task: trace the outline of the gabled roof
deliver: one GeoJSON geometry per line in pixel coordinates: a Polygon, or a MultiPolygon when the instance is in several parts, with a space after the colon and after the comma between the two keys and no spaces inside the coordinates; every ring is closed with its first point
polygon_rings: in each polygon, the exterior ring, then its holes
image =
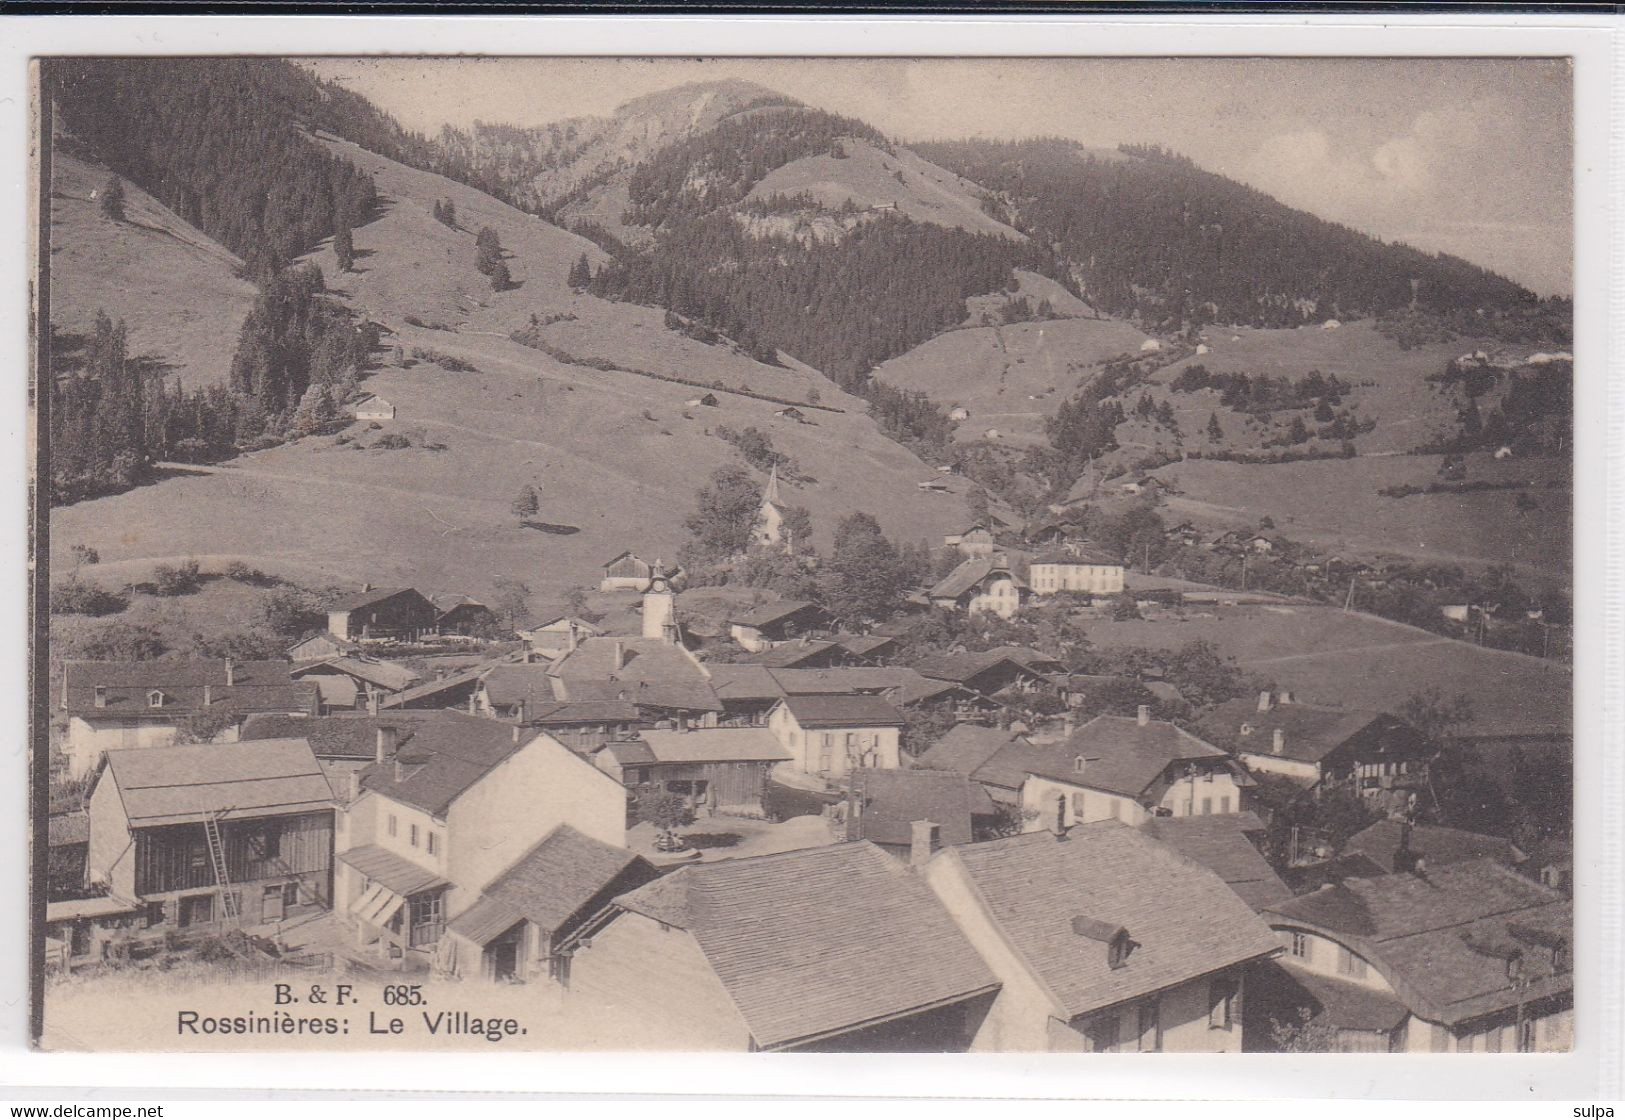
{"type": "Polygon", "coordinates": [[[556,702],[551,680],[551,665],[543,663],[493,665],[483,676],[483,686],[488,700],[493,706],[507,708],[527,702],[532,708],[556,702]]]}
{"type": "Polygon", "coordinates": [[[214,814],[229,820],[306,813],[332,808],[333,791],[305,739],[280,739],[231,744],[204,744],[107,751],[98,781],[113,780],[130,824],[133,828],[200,821],[214,814]]]}
{"type": "Polygon", "coordinates": [[[583,701],[555,701],[542,703],[533,708],[527,708],[525,719],[526,724],[541,726],[565,726],[573,724],[604,723],[635,723],[642,717],[638,707],[630,701],[610,700],[587,700],[583,701]]]}
{"type": "Polygon", "coordinates": [[[832,651],[845,650],[838,643],[822,640],[797,640],[773,646],[748,655],[740,660],[740,664],[758,665],[769,668],[793,668],[804,663],[826,658],[832,651]]]}
{"type": "Polygon", "coordinates": [[[877,696],[836,694],[789,696],[782,702],[803,728],[813,729],[821,728],[901,726],[906,722],[902,713],[889,702],[877,696]]]}
{"type": "Polygon", "coordinates": [[[971,878],[989,914],[1023,962],[1051,994],[1063,1016],[1070,1018],[1181,984],[1217,970],[1276,953],[1277,937],[1219,877],[1137,830],[1110,820],[1072,828],[1063,840],[1046,831],[949,849],[936,859],[957,860],[971,878]],[[1075,916],[1126,929],[1134,945],[1122,967],[1111,968],[1107,947],[1073,929],[1075,916]]]}
{"type": "Polygon", "coordinates": [[[643,730],[639,736],[649,748],[656,763],[681,763],[767,761],[786,761],[794,756],[778,742],[777,736],[765,728],[706,728],[683,731],[643,730]]]}
{"type": "Polygon", "coordinates": [[[927,658],[917,665],[918,671],[928,677],[965,684],[1001,665],[1008,665],[1021,672],[1043,677],[1064,674],[1064,667],[1054,658],[1022,647],[1006,646],[986,651],[942,654],[927,658]]]}
{"type": "Polygon", "coordinates": [[[1415,732],[1395,717],[1380,712],[1292,702],[1275,703],[1266,711],[1259,711],[1257,701],[1243,698],[1219,704],[1202,722],[1204,732],[1212,735],[1215,741],[1238,753],[1273,754],[1274,731],[1283,732],[1281,757],[1317,764],[1358,736],[1371,735],[1418,741],[1415,732]]]}
{"type": "MultiPolygon", "coordinates": [[[[918,766],[934,769],[953,771],[969,777],[977,776],[982,767],[1013,742],[1022,738],[1011,730],[968,723],[960,723],[951,728],[944,736],[919,756],[918,766]]],[[[1026,771],[1019,770],[1014,788],[1018,787],[1026,771]]]]}
{"type": "Polygon", "coordinates": [[[1030,564],[1040,564],[1123,567],[1122,559],[1097,548],[1091,547],[1078,547],[1064,550],[1051,550],[1032,557],[1030,564]]]}
{"type": "MultiPolygon", "coordinates": [[[[1433,868],[1480,859],[1490,859],[1507,867],[1516,866],[1525,856],[1510,840],[1469,831],[1433,825],[1415,824],[1410,827],[1409,849],[1425,858],[1426,867],[1433,868]]],[[[1377,822],[1349,838],[1342,849],[1343,855],[1363,855],[1385,871],[1393,870],[1395,853],[1399,850],[1405,825],[1397,819],[1388,818],[1377,822]]]]}
{"type": "Polygon", "coordinates": [[[642,709],[652,709],[656,711],[722,711],[722,705],[708,680],[692,680],[632,681],[588,679],[571,679],[557,682],[556,689],[567,701],[622,701],[631,703],[642,709]]]}
{"type": "Polygon", "coordinates": [[[1408,1006],[1425,1020],[1452,1024],[1572,990],[1573,975],[1567,946],[1573,942],[1573,905],[1557,891],[1541,886],[1488,859],[1413,872],[1347,880],[1269,907],[1263,916],[1277,926],[1304,926],[1349,945],[1376,967],[1408,1006]],[[1509,956],[1519,957],[1526,985],[1517,989],[1509,977],[1509,956]]]}
{"type": "Polygon", "coordinates": [[[603,890],[630,869],[640,867],[653,879],[655,871],[641,856],[588,837],[568,824],[561,824],[482,890],[483,897],[506,907],[520,919],[529,920],[550,933],[558,930],[603,890]]]}
{"type": "Polygon", "coordinates": [[[1143,725],[1133,718],[1102,715],[1079,727],[1069,738],[1026,760],[1027,772],[1087,788],[1138,798],[1153,786],[1171,764],[1184,761],[1227,757],[1225,753],[1166,721],[1152,720],[1143,725]],[[1077,772],[1074,761],[1081,755],[1086,761],[1084,771],[1077,772]]]}
{"type": "Polygon", "coordinates": [[[343,674],[391,691],[402,691],[420,680],[419,674],[397,663],[339,655],[335,655],[299,664],[292,669],[291,675],[300,678],[320,668],[331,668],[343,674]]]}
{"type": "Polygon", "coordinates": [[[804,613],[815,613],[825,615],[829,612],[815,602],[796,600],[782,600],[777,602],[762,604],[729,619],[732,624],[751,627],[770,626],[804,613]]]}
{"type": "Polygon", "coordinates": [[[397,779],[394,761],[373,765],[360,772],[362,788],[443,817],[453,802],[484,776],[537,737],[537,733],[520,730],[513,724],[442,710],[417,723],[411,738],[401,745],[396,757],[401,760],[401,777],[397,779]]]}
{"type": "Polygon", "coordinates": [[[1263,823],[1251,812],[1181,817],[1150,817],[1141,827],[1145,832],[1179,852],[1188,859],[1214,872],[1253,909],[1257,910],[1292,897],[1292,890],[1279,877],[1248,837],[1247,833],[1263,831],[1263,823]]]}
{"type": "Polygon", "coordinates": [[[472,691],[479,683],[481,677],[490,666],[479,665],[456,673],[449,674],[445,677],[427,681],[386,697],[381,702],[381,707],[392,709],[402,709],[426,701],[432,701],[435,697],[465,689],[472,691]]]}
{"type": "Polygon", "coordinates": [[[413,587],[394,587],[392,588],[376,588],[339,598],[328,606],[329,611],[354,611],[385,602],[398,596],[409,594],[416,596],[432,609],[434,603],[413,587]]]}
{"type": "Polygon", "coordinates": [[[832,640],[854,657],[864,657],[897,644],[896,639],[885,635],[863,635],[843,633],[838,633],[831,636],[832,640]]]}
{"type": "Polygon", "coordinates": [[[732,1000],[759,1048],[774,1049],[846,1031],[860,1026],[995,990],[999,983],[944,908],[918,876],[872,844],[860,842],[685,867],[617,899],[620,908],[690,932],[732,1000]]]}
{"type": "Polygon", "coordinates": [[[858,811],[849,813],[846,823],[846,840],[868,840],[885,845],[909,845],[912,840],[912,821],[931,821],[939,826],[938,840],[945,846],[972,842],[972,815],[992,815],[996,810],[985,790],[962,774],[949,771],[917,769],[902,770],[862,768],[850,772],[850,799],[858,811]]]}
{"type": "Polygon", "coordinates": [[[1006,575],[1019,587],[1027,586],[1008,564],[997,564],[993,558],[980,557],[967,559],[961,563],[931,589],[928,594],[931,599],[957,599],[978,586],[995,573],[1006,575]]]}
{"type": "Polygon", "coordinates": [[[773,671],[765,666],[751,664],[723,663],[710,666],[712,686],[718,698],[725,703],[731,701],[774,701],[781,698],[786,694],[773,671]]]}
{"type": "Polygon", "coordinates": [[[176,719],[203,709],[206,689],[210,709],[240,714],[262,711],[295,711],[316,713],[318,693],[314,685],[290,679],[291,662],[282,660],[232,662],[232,685],[227,686],[227,660],[186,658],[145,661],[66,661],[63,666],[62,707],[72,716],[108,718],[147,716],[176,719]],[[162,707],[151,707],[149,693],[155,690],[163,693],[162,707]],[[103,688],[104,705],[96,706],[96,687],[103,688]]]}
{"type": "Polygon", "coordinates": [[[398,735],[397,744],[408,741],[418,723],[435,715],[434,711],[395,711],[386,716],[350,714],[321,717],[306,717],[266,714],[250,716],[239,735],[242,742],[287,738],[301,738],[307,741],[318,759],[354,761],[371,761],[376,755],[378,727],[396,728],[398,735]]]}
{"type": "Polygon", "coordinates": [[[688,651],[679,646],[656,638],[595,636],[584,639],[571,651],[552,665],[550,674],[566,681],[589,680],[644,681],[652,683],[704,682],[709,674],[688,651]],[[621,652],[621,663],[618,669],[615,664],[617,645],[621,652]]]}

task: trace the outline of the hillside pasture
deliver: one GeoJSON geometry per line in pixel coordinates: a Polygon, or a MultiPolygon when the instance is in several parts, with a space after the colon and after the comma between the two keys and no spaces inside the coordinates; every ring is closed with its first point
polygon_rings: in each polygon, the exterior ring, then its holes
{"type": "Polygon", "coordinates": [[[1392,711],[1417,691],[1436,686],[1446,698],[1465,695],[1473,706],[1473,718],[1463,731],[1484,736],[1567,734],[1572,726],[1572,677],[1568,669],[1553,662],[1458,641],[1367,615],[1327,606],[1295,604],[1186,610],[1155,619],[1099,622],[1090,626],[1089,639],[1099,647],[1141,646],[1172,649],[1194,640],[1206,640],[1246,669],[1293,693],[1298,701],[1392,711]]]}

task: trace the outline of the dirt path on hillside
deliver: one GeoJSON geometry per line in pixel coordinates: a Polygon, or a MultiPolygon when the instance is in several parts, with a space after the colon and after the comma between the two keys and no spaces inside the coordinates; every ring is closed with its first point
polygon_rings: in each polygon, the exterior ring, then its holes
{"type": "Polygon", "coordinates": [[[1443,644],[1454,644],[1454,639],[1439,637],[1414,641],[1382,643],[1297,654],[1281,655],[1260,658],[1244,659],[1239,662],[1248,667],[1305,661],[1326,657],[1342,657],[1352,654],[1378,652],[1402,649],[1414,649],[1443,644]]]}

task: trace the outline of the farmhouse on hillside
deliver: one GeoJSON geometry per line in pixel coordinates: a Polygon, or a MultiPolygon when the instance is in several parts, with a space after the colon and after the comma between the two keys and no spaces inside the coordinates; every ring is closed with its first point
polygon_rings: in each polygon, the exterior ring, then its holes
{"type": "Polygon", "coordinates": [[[70,779],[90,774],[106,751],[172,745],[182,725],[190,723],[226,741],[235,739],[244,719],[257,712],[318,715],[319,695],[315,685],[292,680],[288,661],[237,661],[229,658],[140,661],[64,661],[60,709],[67,716],[67,729],[61,747],[70,779]]]}
{"type": "Polygon", "coordinates": [[[944,546],[958,549],[961,554],[969,558],[988,558],[992,556],[995,546],[993,533],[986,525],[975,524],[959,532],[946,535],[944,539],[944,546]]]}
{"type": "Polygon", "coordinates": [[[689,865],[617,898],[609,909],[573,938],[568,973],[570,996],[586,1004],[618,1009],[649,1033],[637,1042],[696,1050],[882,1052],[965,1050],[999,982],[919,876],[869,843],[858,842],[755,857],[689,865]]]}
{"type": "Polygon", "coordinates": [[[200,934],[268,925],[328,908],[332,896],[333,790],[304,739],[278,739],[226,745],[208,744],[108,752],[96,772],[89,799],[90,830],[86,863],[87,881],[105,886],[111,896],[141,904],[144,927],[200,934]]]}
{"type": "Polygon", "coordinates": [[[796,600],[782,600],[752,608],[729,619],[730,635],[746,650],[754,652],[803,636],[826,631],[834,620],[828,611],[818,603],[796,600]]]}
{"type": "Polygon", "coordinates": [[[328,608],[328,632],[339,639],[349,640],[372,639],[393,639],[410,642],[434,631],[440,611],[429,598],[412,588],[364,588],[360,593],[343,598],[328,608]]]}
{"type": "Polygon", "coordinates": [[[395,419],[396,409],[394,405],[383,398],[373,395],[368,395],[353,406],[352,413],[355,419],[363,421],[385,421],[395,419]]]}
{"type": "MultiPolygon", "coordinates": [[[[623,552],[602,565],[603,575],[598,586],[601,591],[608,592],[630,590],[642,593],[649,589],[657,561],[653,563],[644,560],[631,552],[623,552]]],[[[666,570],[666,578],[674,586],[680,586],[684,573],[680,566],[673,566],[666,570]]]]}
{"type": "Polygon", "coordinates": [[[1058,834],[1045,831],[945,849],[927,864],[926,879],[998,976],[1002,989],[979,1026],[971,1049],[984,1051],[1145,1052],[1233,1053],[1242,1050],[1242,1012],[1249,967],[1281,952],[1268,927],[1219,877],[1136,830],[1108,820],[1058,834]]]}

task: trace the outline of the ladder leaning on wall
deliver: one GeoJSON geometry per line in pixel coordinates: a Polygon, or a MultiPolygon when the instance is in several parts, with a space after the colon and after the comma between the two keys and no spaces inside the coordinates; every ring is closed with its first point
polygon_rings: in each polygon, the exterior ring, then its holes
{"type": "Polygon", "coordinates": [[[229,877],[226,855],[222,841],[219,820],[230,810],[219,810],[204,817],[204,827],[216,884],[220,889],[222,912],[222,925],[236,925],[240,917],[240,910],[229,877]]]}

